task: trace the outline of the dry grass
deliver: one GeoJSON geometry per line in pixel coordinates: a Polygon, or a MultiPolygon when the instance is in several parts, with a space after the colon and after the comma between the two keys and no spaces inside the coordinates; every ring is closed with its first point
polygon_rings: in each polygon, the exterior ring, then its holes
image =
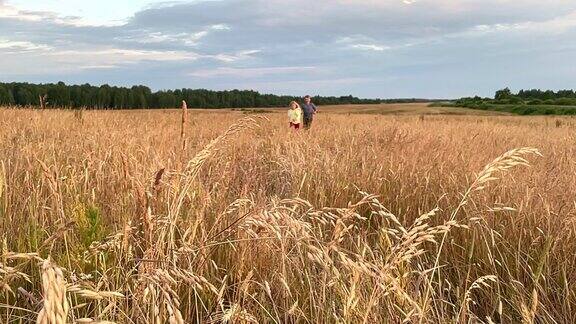
{"type": "Polygon", "coordinates": [[[456,107],[430,107],[428,103],[412,103],[408,104],[390,104],[368,105],[343,105],[322,107],[322,109],[332,112],[343,113],[367,114],[388,115],[465,115],[484,116],[497,115],[502,116],[511,114],[492,111],[487,111],[456,107]]]}
{"type": "Polygon", "coordinates": [[[24,322],[161,323],[349,322],[492,323],[576,323],[576,152],[573,119],[527,118],[503,116],[384,116],[340,113],[330,108],[322,111],[310,132],[295,133],[287,128],[284,112],[245,117],[241,112],[162,111],[92,112],[40,111],[2,109],[0,117],[0,323],[24,322]]]}
{"type": "MultiPolygon", "coordinates": [[[[491,111],[487,111],[457,107],[430,107],[428,103],[411,103],[407,104],[357,104],[345,105],[323,106],[320,107],[322,113],[357,114],[393,115],[395,116],[402,115],[456,115],[491,116],[506,116],[512,114],[501,112],[491,111]]],[[[287,108],[266,108],[264,111],[285,111],[287,108]]],[[[252,109],[243,109],[246,111],[251,111],[262,112],[263,108],[256,108],[252,109]]],[[[214,109],[213,112],[219,112],[224,111],[214,109]]]]}

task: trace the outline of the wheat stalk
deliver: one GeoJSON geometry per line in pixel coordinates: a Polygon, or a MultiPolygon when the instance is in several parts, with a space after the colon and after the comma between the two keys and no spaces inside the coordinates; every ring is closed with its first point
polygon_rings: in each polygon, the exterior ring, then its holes
{"type": "Polygon", "coordinates": [[[188,112],[187,105],[186,101],[182,101],[182,108],[181,125],[181,129],[180,136],[182,144],[182,151],[186,151],[187,142],[186,139],[186,127],[188,120],[188,112]]]}
{"type": "Polygon", "coordinates": [[[257,127],[258,125],[255,119],[248,117],[241,119],[232,125],[222,134],[213,140],[202,150],[198,153],[188,162],[184,172],[182,183],[176,195],[176,198],[171,207],[170,214],[173,218],[179,215],[184,199],[192,185],[193,181],[204,163],[219,150],[220,146],[233,136],[244,130],[251,129],[257,127]]]}
{"type": "Polygon", "coordinates": [[[53,264],[49,258],[42,263],[41,268],[42,285],[43,295],[43,307],[39,313],[37,319],[37,324],[61,324],[67,322],[69,307],[66,294],[67,289],[65,280],[61,269],[53,264]]]}
{"type": "MultiPolygon", "coordinates": [[[[524,148],[513,149],[501,155],[485,166],[483,170],[476,176],[475,180],[466,191],[456,209],[452,212],[450,221],[454,221],[462,207],[466,205],[472,192],[482,190],[491,182],[498,179],[495,175],[505,172],[514,167],[522,165],[527,166],[530,164],[522,157],[526,155],[533,155],[542,156],[538,149],[534,148],[526,147],[524,148]]],[[[436,273],[439,272],[438,267],[441,253],[444,246],[447,235],[447,233],[445,233],[438,249],[434,266],[429,278],[431,283],[436,273]]],[[[429,284],[424,295],[423,309],[426,309],[431,288],[431,284],[429,284]]],[[[421,324],[424,319],[424,315],[421,315],[419,323],[421,324]]]]}
{"type": "Polygon", "coordinates": [[[459,312],[458,318],[463,318],[469,310],[470,303],[473,303],[472,296],[473,291],[481,289],[490,287],[490,282],[497,282],[497,277],[493,275],[487,275],[478,278],[472,283],[465,293],[463,302],[459,312]]]}
{"type": "Polygon", "coordinates": [[[548,129],[535,120],[503,119],[511,125],[488,124],[488,119],[431,116],[421,128],[414,117],[341,116],[327,113],[314,136],[286,132],[280,125],[282,115],[270,111],[270,120],[254,138],[241,135],[244,130],[255,127],[256,119],[246,127],[219,136],[191,159],[181,149],[191,137],[201,144],[214,130],[238,115],[221,112],[199,114],[199,127],[191,128],[185,112],[93,112],[80,129],[70,112],[16,110],[0,110],[0,152],[4,155],[0,180],[0,322],[29,321],[40,314],[48,319],[43,281],[34,264],[54,260],[69,260],[68,270],[57,265],[70,309],[63,321],[85,323],[131,323],[262,322],[292,323],[323,322],[405,323],[426,322],[571,322],[575,287],[571,270],[575,231],[572,177],[575,165],[570,144],[576,137],[562,133],[570,127],[548,129]],[[476,195],[495,184],[502,173],[527,164],[528,156],[540,154],[534,149],[515,149],[494,160],[468,181],[465,154],[474,154],[477,160],[506,145],[498,140],[515,138],[522,129],[524,141],[550,147],[550,156],[544,168],[527,172],[531,188],[515,185],[485,193],[496,200],[487,214],[484,198],[476,200],[476,195]],[[182,113],[180,137],[162,131],[179,121],[182,113]],[[85,240],[89,231],[99,231],[106,238],[94,243],[85,240]],[[101,213],[94,219],[85,212],[84,204],[96,205],[101,213]],[[489,276],[469,281],[471,274],[502,274],[506,280],[489,276]],[[459,192],[463,180],[467,190],[453,201],[447,193],[459,192]],[[476,136],[466,142],[467,129],[494,137],[476,136]],[[475,224],[472,231],[452,229],[467,227],[463,224],[475,224]],[[475,314],[498,316],[495,321],[475,314]],[[108,131],[109,136],[98,136],[100,130],[108,131]],[[489,283],[493,294],[483,292],[489,283]],[[540,125],[533,131],[527,123],[540,125]]]}

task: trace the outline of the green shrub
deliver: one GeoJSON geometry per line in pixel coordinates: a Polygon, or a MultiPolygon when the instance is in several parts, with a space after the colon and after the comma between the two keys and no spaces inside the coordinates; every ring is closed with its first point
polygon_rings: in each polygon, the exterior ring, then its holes
{"type": "Polygon", "coordinates": [[[92,242],[101,240],[105,237],[105,233],[103,231],[102,220],[102,216],[100,210],[96,206],[90,205],[85,207],[81,216],[80,214],[80,232],[82,244],[86,247],[90,246],[92,242]]]}
{"type": "Polygon", "coordinates": [[[576,104],[576,99],[572,98],[559,98],[554,100],[554,104],[556,105],[565,106],[575,106],[576,104]]]}
{"type": "Polygon", "coordinates": [[[531,105],[542,105],[543,103],[543,101],[539,99],[535,99],[530,101],[526,104],[531,105]]]}
{"type": "Polygon", "coordinates": [[[516,97],[512,97],[508,99],[508,102],[511,104],[524,104],[524,101],[520,98],[516,97]]]}

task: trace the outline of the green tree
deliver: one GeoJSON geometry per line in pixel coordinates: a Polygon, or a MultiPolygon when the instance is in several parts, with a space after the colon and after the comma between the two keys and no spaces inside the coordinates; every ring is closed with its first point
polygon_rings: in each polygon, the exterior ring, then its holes
{"type": "Polygon", "coordinates": [[[1,85],[0,86],[0,104],[6,105],[10,105],[13,104],[13,96],[12,96],[10,91],[9,91],[8,87],[1,85]]]}
{"type": "Polygon", "coordinates": [[[23,106],[32,105],[36,105],[38,100],[38,98],[35,94],[31,88],[24,85],[15,88],[14,95],[15,104],[23,106]]]}
{"type": "Polygon", "coordinates": [[[511,98],[512,96],[511,90],[508,88],[504,88],[506,89],[498,90],[495,94],[494,100],[505,100],[511,98]]]}

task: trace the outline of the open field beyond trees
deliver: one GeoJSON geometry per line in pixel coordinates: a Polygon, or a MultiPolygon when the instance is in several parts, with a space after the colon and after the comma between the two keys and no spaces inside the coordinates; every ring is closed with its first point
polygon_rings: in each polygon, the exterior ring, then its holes
{"type": "Polygon", "coordinates": [[[517,117],[461,108],[429,108],[425,104],[403,105],[325,108],[317,116],[311,131],[296,133],[288,129],[284,109],[260,115],[254,111],[189,111],[184,119],[180,110],[80,111],[0,109],[0,323],[38,322],[43,323],[85,322],[152,323],[297,323],[576,323],[576,119],[565,117],[517,117]]]}
{"type": "MultiPolygon", "coordinates": [[[[320,106],[321,112],[341,114],[384,115],[466,115],[491,116],[498,115],[500,116],[507,115],[511,113],[491,111],[485,111],[460,107],[443,106],[438,104],[424,103],[403,103],[381,104],[364,104],[336,105],[320,106]]],[[[258,113],[281,112],[285,112],[287,108],[242,108],[238,109],[211,109],[212,112],[229,111],[238,111],[246,113],[258,113]]]]}

